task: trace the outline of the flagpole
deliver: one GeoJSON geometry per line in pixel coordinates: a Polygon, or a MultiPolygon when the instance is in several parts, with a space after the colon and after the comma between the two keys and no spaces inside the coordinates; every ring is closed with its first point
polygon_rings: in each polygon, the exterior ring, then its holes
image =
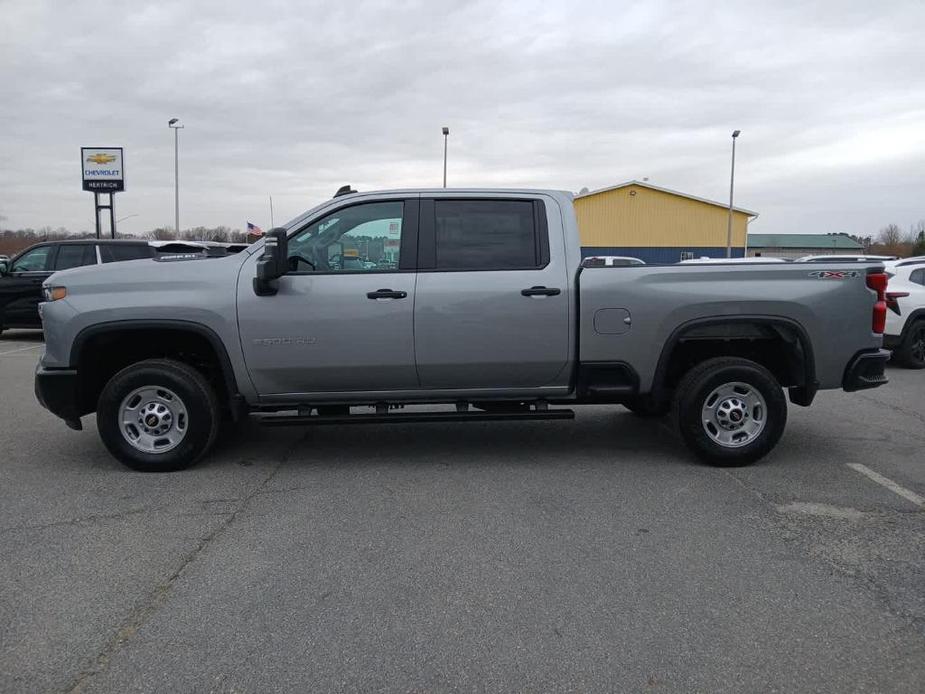
{"type": "Polygon", "coordinates": [[[273,213],[273,206],[272,195],[269,195],[270,214],[271,220],[271,228],[275,228],[274,218],[273,213]]]}

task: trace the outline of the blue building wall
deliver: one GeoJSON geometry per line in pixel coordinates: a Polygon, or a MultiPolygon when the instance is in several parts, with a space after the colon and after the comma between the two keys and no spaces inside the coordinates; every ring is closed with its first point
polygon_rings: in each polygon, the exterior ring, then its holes
{"type": "MultiPolygon", "coordinates": [[[[722,258],[726,257],[725,248],[715,247],[581,247],[582,258],[599,255],[628,256],[638,258],[649,264],[668,264],[680,262],[682,253],[692,253],[694,258],[706,257],[717,258],[722,258]]],[[[732,257],[741,258],[745,256],[745,249],[741,247],[731,249],[732,257]]]]}

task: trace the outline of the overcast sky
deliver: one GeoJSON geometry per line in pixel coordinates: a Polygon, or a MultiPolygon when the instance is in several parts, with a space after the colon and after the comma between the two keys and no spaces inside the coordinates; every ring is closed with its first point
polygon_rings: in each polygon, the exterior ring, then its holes
{"type": "Polygon", "coordinates": [[[120,223],[120,231],[137,233],[173,222],[173,137],[166,120],[178,116],[186,126],[180,133],[181,226],[269,224],[267,194],[273,194],[277,224],[328,198],[345,182],[362,189],[441,185],[444,124],[449,126],[449,186],[504,186],[596,189],[634,178],[716,200],[728,197],[730,132],[738,127],[736,204],[760,212],[752,232],[844,232],[868,235],[891,221],[905,228],[925,215],[925,2],[917,0],[805,2],[496,2],[305,2],[236,0],[171,2],[0,0],[0,211],[4,227],[44,226],[93,229],[92,194],[80,191],[80,145],[125,147],[126,192],[117,195],[117,216],[137,215],[120,223]]]}

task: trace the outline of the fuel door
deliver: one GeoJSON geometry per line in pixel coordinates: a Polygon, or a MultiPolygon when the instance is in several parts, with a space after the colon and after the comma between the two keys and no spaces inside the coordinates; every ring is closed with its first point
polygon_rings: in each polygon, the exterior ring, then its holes
{"type": "Polygon", "coordinates": [[[632,323],[631,314],[626,308],[604,308],[596,311],[593,318],[593,323],[595,331],[599,334],[610,335],[618,335],[623,334],[629,331],[632,323]]]}

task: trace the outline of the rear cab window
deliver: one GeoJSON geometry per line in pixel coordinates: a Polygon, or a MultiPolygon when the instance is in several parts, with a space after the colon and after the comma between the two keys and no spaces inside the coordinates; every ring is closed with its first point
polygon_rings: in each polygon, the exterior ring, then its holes
{"type": "Polygon", "coordinates": [[[530,270],[543,267],[550,261],[545,206],[539,200],[509,199],[436,199],[422,201],[421,270],[452,271],[530,270]]]}

